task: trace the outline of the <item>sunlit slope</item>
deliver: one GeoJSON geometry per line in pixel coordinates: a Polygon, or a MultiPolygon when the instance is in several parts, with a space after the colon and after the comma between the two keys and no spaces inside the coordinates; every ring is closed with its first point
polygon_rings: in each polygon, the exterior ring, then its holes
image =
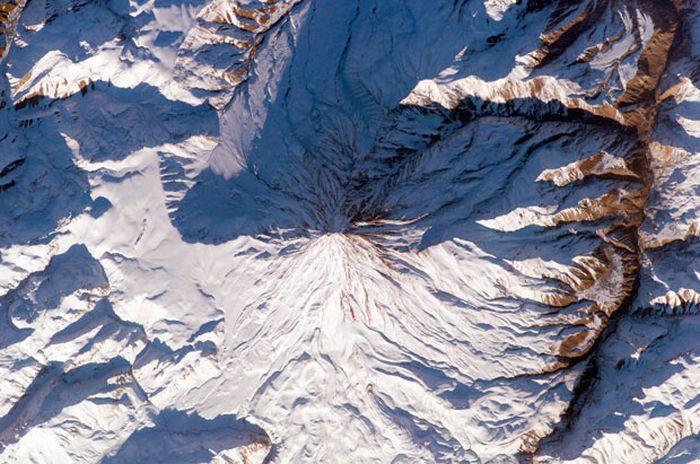
{"type": "Polygon", "coordinates": [[[597,1],[231,1],[154,2],[33,0],[0,8],[5,41],[0,112],[0,392],[0,457],[7,462],[330,463],[691,462],[697,451],[695,326],[698,302],[696,155],[699,149],[697,4],[681,0],[597,1]]]}

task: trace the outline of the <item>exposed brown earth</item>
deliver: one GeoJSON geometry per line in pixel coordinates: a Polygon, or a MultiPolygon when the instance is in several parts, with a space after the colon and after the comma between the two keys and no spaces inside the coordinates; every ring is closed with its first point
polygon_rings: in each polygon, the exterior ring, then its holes
{"type": "MultiPolygon", "coordinates": [[[[582,319],[575,324],[587,327],[567,337],[558,347],[561,356],[573,360],[588,356],[595,357],[596,342],[604,331],[610,318],[624,310],[634,294],[644,248],[651,246],[640,235],[640,227],[646,219],[646,209],[654,179],[652,156],[673,158],[671,149],[660,147],[650,140],[659,102],[673,94],[659,95],[659,88],[678,29],[678,2],[643,2],[645,10],[654,18],[656,28],[651,39],[641,52],[636,75],[628,82],[624,92],[613,104],[623,113],[624,125],[634,127],[638,135],[640,149],[628,160],[624,170],[608,172],[613,175],[632,176],[642,182],[642,188],[633,192],[611,192],[599,198],[581,202],[580,207],[559,213],[559,221],[576,221],[595,220],[603,217],[616,216],[620,218],[615,226],[598,232],[606,243],[601,249],[605,257],[592,262],[593,266],[575,270],[567,275],[551,276],[571,288],[571,293],[554,302],[554,307],[576,299],[575,295],[589,297],[594,287],[612,288],[606,283],[615,272],[615,261],[623,276],[618,281],[614,297],[605,305],[596,302],[589,309],[590,313],[598,315],[602,320],[582,319]]],[[[542,178],[566,185],[569,181],[568,177],[586,177],[598,174],[595,170],[603,158],[599,154],[577,163],[575,173],[550,173],[542,178]]],[[[561,40],[567,31],[584,22],[588,15],[587,9],[581,16],[561,29],[554,35],[546,36],[545,46],[550,47],[552,40],[561,40]]],[[[698,296],[686,293],[667,296],[668,303],[681,304],[694,303],[698,296]]],[[[589,48],[585,58],[609,46],[615,39],[614,37],[597,47],[589,48]]],[[[562,418],[562,424],[570,423],[575,413],[574,401],[562,418]]],[[[532,461],[538,450],[537,445],[529,447],[523,461],[532,461]]],[[[583,377],[580,382],[589,383],[590,379],[583,377]]],[[[556,432],[547,439],[556,440],[556,432]]]]}

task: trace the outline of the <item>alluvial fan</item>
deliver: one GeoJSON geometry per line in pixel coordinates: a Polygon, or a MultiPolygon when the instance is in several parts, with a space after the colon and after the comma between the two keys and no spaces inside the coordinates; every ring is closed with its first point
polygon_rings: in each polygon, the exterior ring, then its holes
{"type": "Polygon", "coordinates": [[[700,461],[700,161],[700,5],[694,0],[155,0],[15,0],[0,4],[0,459],[9,463],[687,463],[700,461]]]}

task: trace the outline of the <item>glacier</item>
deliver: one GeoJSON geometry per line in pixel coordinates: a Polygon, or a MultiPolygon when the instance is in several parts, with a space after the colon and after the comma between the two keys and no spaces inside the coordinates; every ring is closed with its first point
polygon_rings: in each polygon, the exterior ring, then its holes
{"type": "Polygon", "coordinates": [[[700,350],[695,332],[700,325],[700,196],[700,5],[694,0],[13,0],[0,4],[0,312],[0,463],[690,463],[700,461],[700,350]]]}

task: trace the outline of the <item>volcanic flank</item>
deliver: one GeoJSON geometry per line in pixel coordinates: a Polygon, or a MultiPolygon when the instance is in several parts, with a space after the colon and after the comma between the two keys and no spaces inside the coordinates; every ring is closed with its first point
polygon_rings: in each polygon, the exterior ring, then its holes
{"type": "Polygon", "coordinates": [[[689,0],[483,1],[158,0],[154,2],[36,0],[0,5],[3,38],[0,116],[0,297],[0,462],[227,463],[569,463],[686,463],[700,457],[700,349],[695,336],[700,301],[698,157],[700,150],[700,6],[689,0]]]}

